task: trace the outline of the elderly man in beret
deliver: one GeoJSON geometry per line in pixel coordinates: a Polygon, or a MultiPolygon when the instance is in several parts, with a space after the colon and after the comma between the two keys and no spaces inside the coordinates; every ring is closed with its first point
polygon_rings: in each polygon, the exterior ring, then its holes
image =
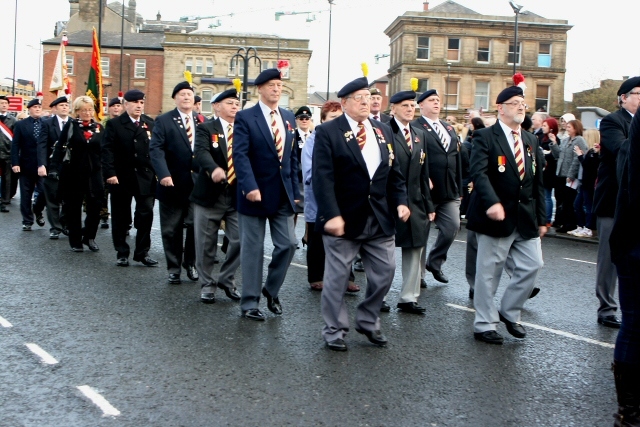
{"type": "Polygon", "coordinates": [[[471,158],[471,173],[474,186],[469,206],[467,228],[476,232],[479,256],[476,261],[476,273],[474,287],[474,306],[476,310],[474,332],[474,339],[491,344],[503,344],[503,337],[496,331],[499,321],[504,322],[509,333],[518,339],[527,336],[524,327],[519,323],[522,307],[531,294],[538,273],[543,264],[540,238],[547,232],[544,190],[542,178],[544,159],[536,138],[520,126],[525,117],[524,93],[520,86],[511,86],[501,91],[496,100],[499,119],[493,126],[474,131],[474,147],[471,158]],[[499,311],[495,306],[494,299],[507,258],[513,266],[508,284],[502,297],[499,311]]]}
{"type": "Polygon", "coordinates": [[[254,81],[261,99],[257,105],[237,113],[234,128],[233,161],[238,182],[237,203],[239,218],[241,247],[242,289],[241,309],[243,317],[262,322],[265,318],[259,307],[261,293],[266,298],[268,309],[275,314],[283,314],[279,294],[296,247],[296,241],[293,218],[296,205],[300,198],[298,183],[298,163],[297,152],[293,147],[295,132],[295,118],[292,113],[278,106],[283,88],[281,72],[276,67],[262,71],[254,81]],[[269,223],[274,248],[266,279],[263,287],[264,238],[267,219],[269,223]]]}
{"type": "Polygon", "coordinates": [[[374,87],[370,89],[371,98],[370,113],[370,119],[382,122],[388,124],[391,120],[391,116],[388,115],[381,112],[382,106],[382,99],[383,101],[382,92],[377,88],[374,87]]]}
{"type": "Polygon", "coordinates": [[[366,336],[371,343],[381,346],[386,345],[387,339],[381,331],[380,312],[384,298],[391,285],[395,271],[395,219],[406,222],[410,216],[404,179],[395,156],[394,137],[389,126],[369,118],[371,97],[366,76],[346,84],[338,93],[345,114],[318,127],[316,131],[313,159],[312,183],[317,203],[316,231],[322,232],[326,255],[321,310],[325,324],[322,334],[328,348],[335,351],[347,351],[344,339],[349,329],[349,317],[344,299],[348,284],[352,261],[359,250],[367,278],[367,294],[358,306],[355,318],[355,330],[366,336]]]}
{"type": "Polygon", "coordinates": [[[16,120],[12,115],[7,114],[9,106],[9,101],[7,97],[3,95],[0,98],[0,212],[9,212],[8,206],[11,200],[11,192],[13,173],[11,166],[11,149],[13,134],[13,130],[16,120]]]}
{"type": "Polygon", "coordinates": [[[135,198],[134,226],[137,230],[133,260],[148,266],[155,266],[158,262],[147,255],[151,244],[150,234],[153,220],[154,195],[156,184],[156,177],[149,156],[149,142],[154,125],[153,120],[143,114],[145,98],[145,93],[133,88],[124,94],[124,112],[119,116],[107,121],[102,142],[102,165],[103,177],[108,185],[111,196],[111,225],[113,244],[117,254],[116,266],[125,267],[129,266],[130,249],[126,239],[131,217],[131,201],[135,198]]]}

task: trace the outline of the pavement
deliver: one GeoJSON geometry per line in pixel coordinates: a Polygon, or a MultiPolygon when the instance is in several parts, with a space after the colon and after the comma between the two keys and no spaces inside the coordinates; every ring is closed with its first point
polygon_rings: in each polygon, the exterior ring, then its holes
{"type": "MultiPolygon", "coordinates": [[[[497,330],[505,336],[504,346],[493,346],[473,340],[473,308],[464,274],[466,231],[463,226],[452,247],[443,270],[451,282],[443,286],[427,274],[428,289],[423,290],[418,302],[428,309],[424,316],[399,313],[395,308],[401,284],[400,267],[388,297],[392,312],[381,315],[382,329],[390,341],[386,349],[373,346],[361,335],[350,331],[346,340],[350,350],[340,354],[326,349],[321,335],[320,294],[309,290],[306,278],[306,250],[301,248],[296,253],[280,294],[284,315],[275,317],[261,300],[267,322],[254,322],[240,317],[239,305],[219,293],[217,303],[208,306],[199,301],[199,285],[186,280],[180,285],[168,285],[157,214],[154,220],[151,254],[161,265],[153,269],[134,262],[127,268],[117,267],[109,230],[98,230],[99,252],[71,253],[67,239],[49,240],[47,227],[22,232],[18,205],[14,199],[10,213],[0,213],[0,270],[4,279],[0,289],[0,426],[371,426],[563,426],[610,426],[617,408],[611,364],[617,331],[596,324],[597,300],[594,294],[596,246],[581,240],[545,237],[542,244],[545,264],[538,277],[539,295],[528,301],[521,317],[528,334],[525,340],[514,339],[501,324],[497,330]]],[[[352,322],[356,306],[363,298],[363,293],[346,297],[352,322]]],[[[272,247],[267,236],[265,274],[272,247]]],[[[298,217],[297,234],[302,237],[304,217],[298,217]]],[[[365,274],[356,273],[356,282],[365,288],[365,274]]],[[[504,290],[505,276],[496,297],[504,290]]],[[[430,244],[437,233],[432,230],[430,244]]]]}

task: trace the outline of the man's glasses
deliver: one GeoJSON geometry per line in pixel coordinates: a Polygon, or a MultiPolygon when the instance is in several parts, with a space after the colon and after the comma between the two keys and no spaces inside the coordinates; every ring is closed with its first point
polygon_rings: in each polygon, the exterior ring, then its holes
{"type": "Polygon", "coordinates": [[[523,107],[527,110],[528,106],[525,102],[521,101],[522,102],[515,101],[513,102],[505,102],[501,104],[506,105],[508,105],[518,107],[522,106],[523,107]]]}
{"type": "Polygon", "coordinates": [[[358,102],[362,101],[363,100],[367,101],[367,102],[371,100],[372,96],[369,94],[356,94],[358,95],[349,96],[346,98],[351,98],[358,102]]]}

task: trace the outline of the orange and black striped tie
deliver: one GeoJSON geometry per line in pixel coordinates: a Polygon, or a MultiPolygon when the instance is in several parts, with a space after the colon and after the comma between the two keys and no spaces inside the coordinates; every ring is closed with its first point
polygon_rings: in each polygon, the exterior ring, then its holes
{"type": "Polygon", "coordinates": [[[519,174],[521,180],[523,180],[525,175],[524,160],[523,154],[521,149],[520,138],[519,133],[515,131],[512,131],[514,142],[514,154],[519,174]]]}
{"type": "Polygon", "coordinates": [[[190,123],[190,118],[187,114],[187,116],[185,116],[185,129],[193,152],[193,132],[190,123]]]}
{"type": "Polygon", "coordinates": [[[412,149],[411,136],[409,131],[406,127],[404,130],[405,140],[408,146],[410,151],[412,151],[412,149]]]}
{"type": "Polygon", "coordinates": [[[359,147],[362,151],[366,143],[366,131],[363,122],[358,122],[358,127],[359,129],[357,134],[356,137],[359,147]]]}
{"type": "Polygon", "coordinates": [[[278,114],[276,110],[271,110],[271,116],[272,122],[271,124],[272,132],[274,136],[274,140],[279,161],[282,161],[284,144],[283,143],[282,137],[280,134],[278,125],[276,119],[277,114],[278,114]]]}
{"type": "Polygon", "coordinates": [[[233,125],[229,123],[227,130],[228,135],[227,138],[227,161],[228,165],[227,174],[227,182],[230,186],[235,180],[235,172],[232,155],[233,133],[233,125]]]}

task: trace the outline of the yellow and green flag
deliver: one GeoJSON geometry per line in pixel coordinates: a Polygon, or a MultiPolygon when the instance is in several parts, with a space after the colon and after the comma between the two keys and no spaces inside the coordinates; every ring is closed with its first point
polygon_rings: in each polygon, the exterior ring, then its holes
{"type": "Polygon", "coordinates": [[[92,57],[87,86],[86,95],[90,97],[93,101],[97,120],[101,122],[103,118],[102,83],[102,73],[101,68],[100,47],[98,43],[98,39],[95,27],[93,28],[92,57]]]}

